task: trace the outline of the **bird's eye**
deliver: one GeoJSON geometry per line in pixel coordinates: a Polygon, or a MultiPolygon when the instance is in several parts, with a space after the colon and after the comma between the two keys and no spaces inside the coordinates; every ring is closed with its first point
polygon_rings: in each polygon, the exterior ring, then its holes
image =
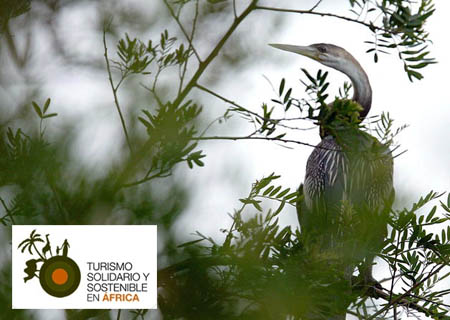
{"type": "Polygon", "coordinates": [[[326,52],[326,48],[322,46],[320,46],[319,45],[318,50],[320,53],[325,53],[326,52]]]}

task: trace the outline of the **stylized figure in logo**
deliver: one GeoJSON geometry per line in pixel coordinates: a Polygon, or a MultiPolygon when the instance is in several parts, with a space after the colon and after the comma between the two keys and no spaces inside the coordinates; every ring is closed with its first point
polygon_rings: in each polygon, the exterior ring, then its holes
{"type": "Polygon", "coordinates": [[[65,256],[66,257],[68,253],[68,249],[70,246],[66,238],[65,240],[61,246],[57,246],[57,248],[56,252],[58,256],[59,254],[59,253],[62,249],[63,251],[63,256],[65,256]]]}
{"type": "Polygon", "coordinates": [[[24,282],[26,282],[36,276],[37,266],[37,262],[39,262],[43,260],[41,259],[31,259],[26,262],[27,268],[24,269],[24,271],[27,275],[27,277],[24,277],[24,282]]]}
{"type": "Polygon", "coordinates": [[[70,246],[67,240],[66,238],[62,245],[61,247],[62,247],[63,252],[63,256],[66,257],[68,253],[68,249],[70,246]]]}
{"type": "Polygon", "coordinates": [[[49,234],[46,234],[46,244],[42,250],[42,252],[45,258],[47,252],[50,252],[50,255],[53,256],[51,249],[49,238],[48,239],[49,234]]]}
{"type": "Polygon", "coordinates": [[[57,247],[57,255],[53,256],[50,245],[49,234],[46,235],[46,244],[40,251],[35,243],[44,242],[40,234],[36,233],[36,229],[31,232],[30,237],[20,243],[18,247],[24,253],[27,248],[30,255],[36,254],[40,257],[37,259],[31,259],[26,262],[26,267],[24,270],[27,276],[23,278],[25,282],[35,277],[39,278],[41,286],[47,293],[55,297],[64,297],[70,295],[77,289],[81,279],[80,270],[78,266],[72,259],[67,256],[70,245],[66,238],[61,247],[57,247]],[[51,258],[46,258],[46,252],[50,252],[51,258]],[[37,264],[42,262],[40,269],[37,269],[37,264]],[[61,248],[63,251],[63,255],[59,255],[61,248]]]}

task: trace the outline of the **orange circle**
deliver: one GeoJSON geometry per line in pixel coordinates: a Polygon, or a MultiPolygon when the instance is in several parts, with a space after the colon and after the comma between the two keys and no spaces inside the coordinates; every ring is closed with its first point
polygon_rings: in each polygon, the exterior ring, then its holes
{"type": "Polygon", "coordinates": [[[58,285],[62,285],[67,282],[68,278],[68,274],[67,271],[61,268],[57,268],[52,272],[52,276],[51,276],[54,283],[58,285]]]}

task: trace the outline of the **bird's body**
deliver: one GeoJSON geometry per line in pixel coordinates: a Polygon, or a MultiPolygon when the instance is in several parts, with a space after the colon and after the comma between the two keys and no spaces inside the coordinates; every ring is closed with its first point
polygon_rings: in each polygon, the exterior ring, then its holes
{"type": "MultiPolygon", "coordinates": [[[[389,148],[381,144],[376,139],[364,132],[360,131],[350,130],[351,139],[346,137],[342,130],[341,137],[337,138],[331,135],[326,135],[316,147],[308,158],[303,188],[304,205],[307,210],[313,210],[319,215],[321,211],[338,212],[343,202],[347,202],[357,209],[367,207],[375,213],[384,208],[385,202],[390,196],[393,191],[392,186],[392,174],[393,162],[389,148]],[[346,140],[352,144],[346,145],[346,140]]],[[[310,230],[315,227],[305,221],[301,227],[310,230]]],[[[301,217],[302,221],[309,217],[301,217]]]]}
{"type": "MultiPolygon", "coordinates": [[[[366,282],[373,280],[371,269],[373,257],[381,248],[386,233],[388,206],[393,194],[393,160],[389,148],[379,142],[376,138],[356,127],[343,124],[328,123],[321,128],[321,141],[308,158],[304,182],[299,189],[304,196],[297,206],[302,232],[319,242],[321,249],[336,252],[342,249],[342,261],[350,261],[345,267],[346,278],[350,278],[356,265],[360,262],[365,261],[364,277],[366,282]]],[[[308,46],[297,46],[277,44],[272,46],[283,50],[301,54],[346,74],[352,81],[354,94],[351,100],[363,107],[359,111],[359,120],[363,120],[370,110],[372,101],[372,90],[367,75],[355,58],[344,49],[334,45],[321,43],[308,46]]],[[[333,111],[336,101],[328,107],[333,111]]],[[[342,315],[334,319],[346,318],[342,315]]]]}

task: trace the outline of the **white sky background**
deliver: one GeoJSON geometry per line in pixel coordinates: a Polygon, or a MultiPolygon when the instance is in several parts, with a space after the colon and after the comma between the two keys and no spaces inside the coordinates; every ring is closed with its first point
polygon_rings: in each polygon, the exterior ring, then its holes
{"type": "MultiPolygon", "coordinates": [[[[423,68],[425,79],[411,83],[404,72],[402,64],[395,55],[380,55],[378,64],[373,63],[373,55],[364,53],[370,47],[364,44],[364,40],[372,40],[371,33],[364,27],[332,18],[290,14],[280,14],[288,20],[281,34],[265,34],[264,29],[264,16],[276,14],[272,12],[257,12],[241,26],[258,31],[254,33],[255,48],[271,58],[239,74],[232,74],[226,86],[211,88],[242,105],[257,111],[263,101],[267,102],[276,96],[263,76],[269,77],[277,89],[281,78],[286,78],[288,84],[300,90],[298,79],[301,74],[300,68],[307,68],[313,75],[320,68],[330,70],[328,80],[334,85],[328,90],[332,97],[346,77],[307,58],[260,45],[266,43],[284,43],[304,45],[320,42],[332,43],[345,48],[359,61],[369,76],[374,94],[371,115],[389,111],[397,126],[404,124],[410,125],[397,139],[408,152],[395,160],[395,183],[397,198],[416,199],[432,190],[450,191],[450,102],[448,76],[450,69],[450,46],[448,40],[450,1],[436,0],[436,11],[430,19],[426,28],[430,33],[433,41],[429,48],[440,63],[423,68]]],[[[188,235],[197,230],[207,235],[220,236],[219,228],[228,227],[230,220],[227,213],[239,207],[238,199],[246,196],[253,181],[274,172],[283,176],[278,182],[295,190],[303,179],[307,158],[313,149],[292,144],[293,149],[287,149],[268,142],[216,142],[202,143],[206,154],[205,167],[192,170],[178,169],[179,177],[195,186],[187,212],[175,227],[183,242],[188,235]]],[[[59,117],[79,119],[84,128],[79,143],[89,147],[80,157],[99,168],[105,157],[118,151],[114,144],[114,136],[122,134],[105,74],[92,75],[72,70],[64,73],[48,65],[44,95],[52,98],[51,111],[59,113],[59,117]],[[87,116],[89,109],[98,100],[105,106],[96,111],[102,122],[87,116]]],[[[61,30],[79,44],[73,50],[104,55],[97,38],[91,39],[85,29],[95,17],[90,17],[88,9],[81,12],[67,12],[68,23],[61,30]]],[[[347,15],[348,1],[337,1],[325,0],[316,10],[347,15]]],[[[297,135],[298,140],[314,144],[320,141],[317,129],[297,135]]],[[[297,225],[295,209],[287,210],[280,216],[281,224],[297,225]]],[[[213,115],[223,114],[226,106],[216,99],[210,99],[211,105],[217,106],[217,110],[207,110],[213,115]]],[[[306,9],[310,8],[316,1],[301,1],[306,9]]],[[[289,7],[290,1],[279,1],[279,6],[289,7]]],[[[109,43],[110,51],[114,51],[114,44],[109,43]]],[[[251,42],[247,47],[252,48],[251,42]]]]}

